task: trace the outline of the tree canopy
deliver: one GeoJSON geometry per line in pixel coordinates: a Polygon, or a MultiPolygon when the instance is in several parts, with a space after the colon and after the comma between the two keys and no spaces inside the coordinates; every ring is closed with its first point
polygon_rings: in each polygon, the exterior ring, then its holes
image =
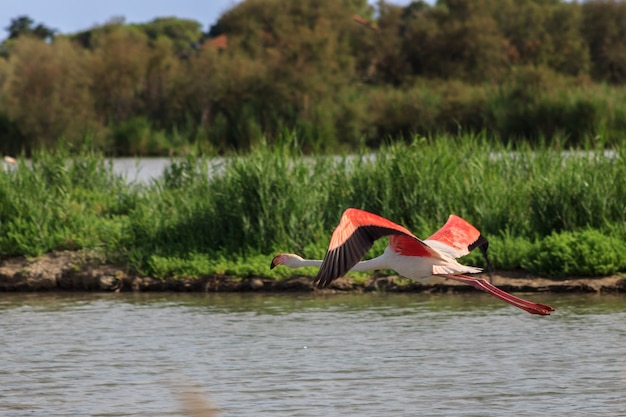
{"type": "Polygon", "coordinates": [[[34,20],[27,16],[20,16],[12,20],[6,29],[9,34],[7,39],[15,39],[21,36],[32,36],[48,41],[53,39],[57,31],[48,27],[41,23],[35,25],[34,20]]]}
{"type": "Polygon", "coordinates": [[[157,153],[198,142],[216,151],[246,148],[260,140],[276,140],[285,129],[298,131],[307,149],[340,149],[366,143],[374,146],[390,137],[446,131],[481,131],[502,139],[531,138],[563,132],[573,143],[600,132],[608,135],[625,131],[626,105],[622,94],[626,76],[626,1],[592,0],[579,3],[560,0],[440,0],[433,4],[417,0],[403,7],[380,0],[374,8],[365,0],[244,0],[225,12],[214,25],[205,29],[199,21],[162,16],[146,23],[126,24],[122,17],[74,34],[62,34],[23,15],[10,21],[0,60],[0,135],[3,143],[19,149],[55,143],[58,139],[79,142],[87,139],[113,153],[157,153]]]}

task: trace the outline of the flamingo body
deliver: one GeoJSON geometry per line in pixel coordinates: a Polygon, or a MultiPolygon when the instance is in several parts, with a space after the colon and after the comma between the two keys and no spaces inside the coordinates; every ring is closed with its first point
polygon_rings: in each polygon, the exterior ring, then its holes
{"type": "Polygon", "coordinates": [[[456,259],[467,254],[477,247],[481,249],[489,268],[490,264],[487,254],[488,241],[474,226],[457,216],[451,215],[444,226],[427,239],[422,241],[402,226],[380,216],[359,209],[349,208],[344,212],[338,225],[333,232],[328,249],[323,261],[317,260],[307,260],[293,254],[278,254],[272,259],[271,268],[281,264],[293,268],[309,266],[321,267],[313,283],[322,289],[350,270],[360,272],[382,269],[390,269],[407,278],[417,281],[421,281],[434,277],[448,278],[471,285],[532,314],[547,315],[555,309],[547,305],[535,303],[516,297],[501,290],[484,280],[464,275],[481,272],[480,268],[460,264],[456,259]],[[389,235],[389,244],[381,256],[368,260],[361,260],[376,240],[389,235]]]}
{"type": "Polygon", "coordinates": [[[469,253],[469,246],[479,240],[480,232],[468,223],[457,216],[451,216],[446,224],[430,238],[432,246],[421,240],[404,227],[375,214],[352,208],[344,212],[339,224],[333,232],[328,250],[315,281],[318,286],[326,287],[335,279],[343,275],[356,265],[361,269],[365,267],[369,269],[391,269],[408,278],[419,281],[432,275],[449,274],[475,273],[483,271],[479,268],[463,266],[454,259],[469,253]],[[369,261],[364,261],[365,265],[359,262],[377,239],[390,234],[390,242],[382,255],[369,261]],[[438,245],[442,250],[434,249],[438,245]]]}

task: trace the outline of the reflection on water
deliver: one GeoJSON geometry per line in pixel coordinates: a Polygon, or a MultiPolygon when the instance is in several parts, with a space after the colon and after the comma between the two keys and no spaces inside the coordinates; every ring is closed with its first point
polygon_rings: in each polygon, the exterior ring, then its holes
{"type": "Polygon", "coordinates": [[[368,294],[364,295],[254,294],[0,294],[0,364],[0,415],[183,416],[180,398],[191,391],[204,393],[228,416],[447,416],[626,415],[626,299],[622,296],[533,296],[536,301],[554,305],[558,310],[550,317],[531,316],[485,295],[368,294]]]}

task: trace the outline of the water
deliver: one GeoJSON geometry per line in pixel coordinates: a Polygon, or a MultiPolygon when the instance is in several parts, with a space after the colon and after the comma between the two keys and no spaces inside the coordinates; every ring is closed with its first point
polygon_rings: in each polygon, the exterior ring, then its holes
{"type": "MultiPolygon", "coordinates": [[[[173,161],[180,161],[180,159],[172,158],[157,158],[115,158],[111,160],[113,171],[116,175],[123,175],[129,182],[144,183],[148,183],[161,177],[165,169],[169,167],[173,161]]],[[[207,176],[219,171],[224,163],[224,158],[213,158],[209,160],[208,167],[209,171],[207,176]]]]}
{"type": "Polygon", "coordinates": [[[626,412],[626,306],[624,296],[533,296],[536,301],[552,304],[558,311],[549,317],[532,316],[489,297],[476,294],[459,295],[377,294],[358,295],[260,294],[0,294],[0,416],[186,416],[181,394],[194,392],[213,402],[221,411],[220,416],[569,416],[625,416],[626,412]]]}
{"type": "Polygon", "coordinates": [[[112,161],[113,172],[118,175],[123,175],[130,181],[141,183],[147,183],[161,176],[165,168],[171,164],[171,158],[114,158],[112,161]]]}
{"type": "MultiPolygon", "coordinates": [[[[115,158],[111,160],[113,171],[115,174],[124,176],[129,182],[144,183],[149,183],[153,180],[160,178],[163,174],[164,170],[170,166],[172,162],[181,161],[181,159],[173,158],[157,158],[115,158]]],[[[230,161],[226,158],[220,157],[213,157],[208,160],[207,168],[208,170],[207,175],[212,176],[223,172],[225,166],[230,161]]],[[[372,161],[375,159],[375,154],[369,154],[363,158],[372,161]]],[[[315,159],[315,157],[304,158],[312,163],[315,159]]],[[[343,157],[335,156],[334,159],[340,161],[343,157]]],[[[354,160],[354,156],[347,157],[354,160]]]]}
{"type": "MultiPolygon", "coordinates": [[[[111,159],[113,171],[115,174],[124,176],[129,182],[144,183],[148,183],[162,176],[164,169],[170,166],[173,161],[178,161],[182,160],[178,158],[158,157],[143,157],[139,158],[123,157],[111,159]]],[[[619,154],[612,150],[605,150],[600,154],[584,151],[563,151],[562,154],[565,158],[589,156],[594,156],[610,159],[618,158],[619,154]]],[[[227,163],[227,158],[215,157],[208,160],[208,175],[212,175],[221,172],[225,163],[227,163]]],[[[499,160],[505,157],[515,158],[516,152],[505,153],[495,152],[490,154],[490,158],[495,161],[499,160]]],[[[9,169],[15,165],[5,160],[0,160],[0,168],[9,169]]],[[[374,162],[376,158],[376,154],[372,153],[364,156],[366,160],[374,162]]],[[[338,161],[343,158],[339,156],[334,156],[338,161]]],[[[349,160],[356,156],[348,156],[349,160]]],[[[309,158],[312,161],[316,158],[309,158]]]]}

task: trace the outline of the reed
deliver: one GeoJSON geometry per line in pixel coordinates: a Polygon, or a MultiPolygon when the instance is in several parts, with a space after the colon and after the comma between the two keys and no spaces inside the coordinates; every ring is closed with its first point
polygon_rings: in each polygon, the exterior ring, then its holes
{"type": "Polygon", "coordinates": [[[53,152],[35,152],[31,161],[19,158],[17,164],[0,169],[0,253],[2,257],[22,255],[36,256],[55,249],[62,250],[66,249],[97,248],[107,251],[115,252],[119,250],[120,243],[127,227],[126,216],[134,208],[138,194],[136,189],[126,183],[124,179],[113,174],[111,164],[97,154],[87,151],[72,155],[69,150],[63,148],[53,152]]]}
{"type": "MultiPolygon", "coordinates": [[[[626,271],[625,245],[626,161],[620,151],[553,151],[554,143],[532,148],[495,144],[482,135],[442,136],[431,139],[415,137],[408,143],[395,142],[374,153],[363,151],[344,156],[309,156],[302,154],[295,135],[285,134],[279,144],[259,146],[248,153],[226,158],[220,166],[210,165],[208,159],[193,155],[172,161],[161,178],[147,185],[128,184],[125,179],[114,174],[110,163],[97,153],[84,151],[73,154],[67,150],[35,153],[31,163],[21,162],[0,172],[0,256],[37,255],[56,249],[97,249],[110,261],[124,262],[134,271],[153,276],[199,276],[214,273],[226,273],[238,276],[265,275],[279,278],[288,272],[267,270],[272,253],[279,251],[297,252],[307,257],[322,258],[331,233],[345,207],[356,207],[375,212],[403,224],[423,239],[443,224],[450,213],[459,214],[477,226],[491,239],[490,251],[497,267],[509,269],[522,268],[549,276],[578,275],[602,275],[626,271]]],[[[481,265],[481,257],[471,254],[465,262],[481,265]]],[[[382,249],[384,242],[378,242],[373,251],[382,249]]]]}

